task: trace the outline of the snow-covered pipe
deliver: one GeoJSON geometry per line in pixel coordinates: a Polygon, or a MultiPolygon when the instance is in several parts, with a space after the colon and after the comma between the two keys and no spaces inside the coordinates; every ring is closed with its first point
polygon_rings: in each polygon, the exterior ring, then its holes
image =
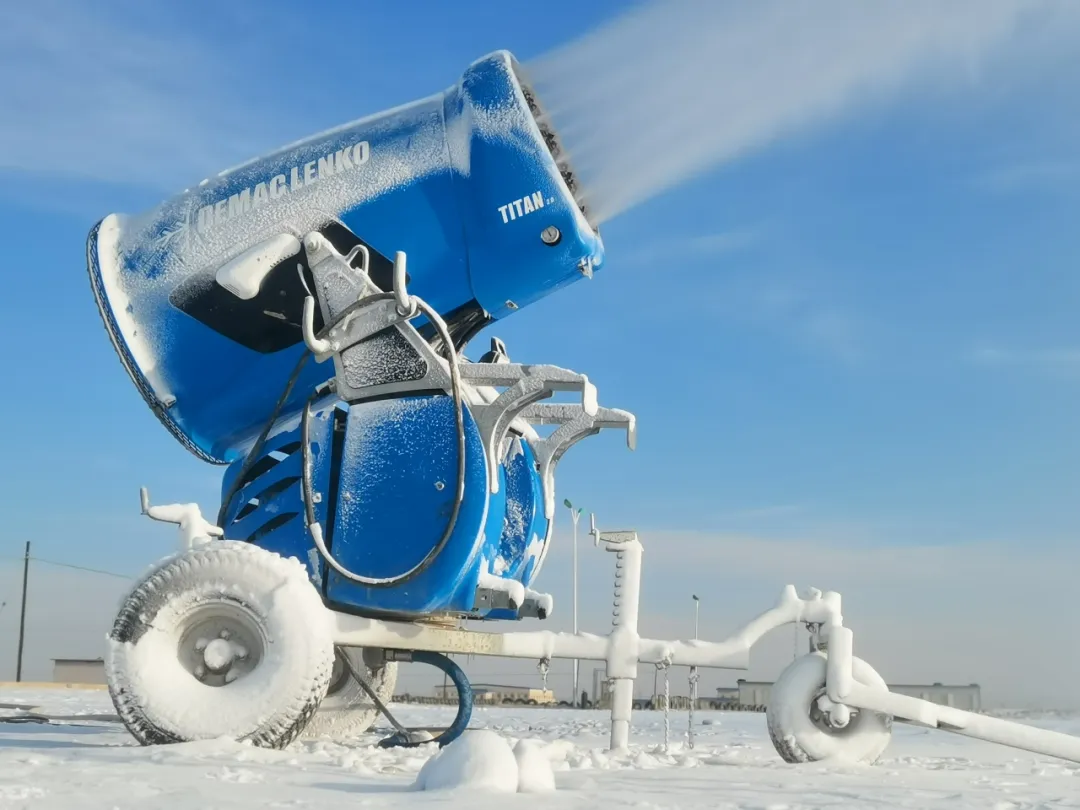
{"type": "Polygon", "coordinates": [[[666,661],[672,665],[744,670],[749,668],[749,649],[767,632],[793,622],[825,623],[839,608],[839,594],[828,593],[809,599],[800,599],[791,585],[785,589],[778,605],[762,614],[729,639],[719,642],[661,640],[634,637],[628,648],[626,638],[585,633],[564,633],[545,631],[494,633],[448,628],[402,621],[382,620],[335,613],[334,642],[344,646],[423,650],[530,659],[575,659],[607,662],[612,659],[611,645],[619,643],[619,656],[629,656],[638,663],[656,664],[666,661]]]}
{"type": "MultiPolygon", "coordinates": [[[[634,682],[637,676],[639,641],[638,632],[642,547],[634,531],[620,542],[606,542],[606,550],[616,553],[616,566],[614,582],[613,629],[609,637],[606,676],[613,680],[611,711],[610,747],[611,751],[624,751],[628,745],[634,682]]],[[[607,539],[602,532],[598,538],[603,541],[607,539]]]]}
{"type": "Polygon", "coordinates": [[[961,710],[855,683],[846,701],[848,705],[861,709],[879,712],[915,724],[952,732],[984,741],[1001,744],[1026,751],[1080,763],[1080,738],[1052,731],[961,710]]]}
{"type": "Polygon", "coordinates": [[[828,698],[838,704],[843,703],[849,694],[854,683],[853,672],[853,634],[850,629],[842,626],[834,626],[830,629],[828,640],[827,674],[826,678],[828,698]]]}

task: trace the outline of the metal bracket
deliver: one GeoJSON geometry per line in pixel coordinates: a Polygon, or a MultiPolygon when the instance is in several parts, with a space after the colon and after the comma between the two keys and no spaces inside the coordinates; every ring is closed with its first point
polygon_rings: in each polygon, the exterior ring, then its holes
{"type": "Polygon", "coordinates": [[[624,428],[627,432],[627,445],[630,450],[636,449],[636,417],[631,413],[620,409],[598,408],[594,414],[590,414],[583,408],[575,404],[557,404],[546,403],[532,405],[521,412],[521,418],[532,424],[543,425],[556,424],[561,426],[549,436],[534,443],[534,449],[543,485],[545,506],[545,516],[549,521],[554,518],[555,508],[554,471],[561,458],[574,444],[607,428],[624,428]]]}
{"type": "Polygon", "coordinates": [[[590,514],[590,534],[594,539],[594,545],[598,546],[603,543],[606,551],[619,552],[639,541],[637,530],[616,530],[600,531],[597,526],[595,514],[590,514]]]}
{"type": "Polygon", "coordinates": [[[551,615],[553,607],[553,599],[550,594],[542,593],[526,589],[526,593],[525,600],[518,612],[519,617],[524,618],[536,618],[542,620],[546,619],[551,615]]]}
{"type": "Polygon", "coordinates": [[[498,470],[502,443],[513,421],[524,411],[538,401],[547,398],[560,391],[582,391],[582,403],[575,407],[595,418],[599,409],[595,387],[586,376],[556,366],[506,363],[488,364],[469,364],[460,367],[463,379],[475,386],[505,387],[492,403],[472,406],[483,441],[488,464],[489,490],[493,494],[499,491],[498,470]]]}
{"type": "MultiPolygon", "coordinates": [[[[319,339],[312,331],[313,304],[307,305],[304,322],[305,340],[319,363],[333,357],[340,396],[347,401],[422,390],[451,390],[450,368],[409,321],[416,314],[415,307],[403,314],[399,286],[404,284],[405,255],[399,252],[395,258],[395,294],[393,298],[369,295],[374,288],[363,267],[352,268],[353,254],[342,256],[327,239],[316,233],[306,235],[304,242],[311,270],[317,284],[324,320],[330,324],[351,306],[354,310],[319,339]],[[396,348],[403,353],[401,365],[417,361],[417,373],[410,378],[378,383],[366,377],[365,361],[371,358],[363,342],[393,327],[408,345],[396,348]]],[[[462,380],[473,386],[470,406],[480,432],[487,462],[490,493],[499,492],[499,449],[512,424],[522,410],[536,402],[563,391],[580,391],[583,398],[578,410],[595,417],[598,411],[596,389],[586,376],[556,366],[507,363],[459,363],[458,367],[462,380]],[[476,391],[477,387],[504,388],[490,403],[476,391]]],[[[378,365],[388,365],[386,357],[378,365]]]]}

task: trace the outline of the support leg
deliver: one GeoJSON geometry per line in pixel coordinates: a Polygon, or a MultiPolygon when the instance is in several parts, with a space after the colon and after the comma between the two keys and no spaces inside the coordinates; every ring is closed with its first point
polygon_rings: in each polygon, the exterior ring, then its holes
{"type": "Polygon", "coordinates": [[[613,627],[607,662],[607,674],[613,681],[612,694],[610,750],[619,751],[627,749],[634,687],[637,673],[638,625],[642,547],[635,532],[597,532],[594,517],[592,533],[608,550],[616,554],[616,567],[614,584],[613,627]]]}
{"type": "Polygon", "coordinates": [[[634,685],[634,680],[625,678],[621,678],[614,681],[612,692],[611,721],[610,743],[609,747],[611,751],[625,751],[628,747],[628,743],[634,685]]]}

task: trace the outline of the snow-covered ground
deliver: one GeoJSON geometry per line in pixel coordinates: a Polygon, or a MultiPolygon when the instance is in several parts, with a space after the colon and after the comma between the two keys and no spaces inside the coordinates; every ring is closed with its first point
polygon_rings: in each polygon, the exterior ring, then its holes
{"type": "MultiPolygon", "coordinates": [[[[604,712],[515,708],[477,708],[472,726],[492,729],[515,743],[521,739],[542,740],[554,765],[557,792],[540,795],[414,791],[411,785],[435,747],[389,750],[374,748],[374,733],[346,746],[326,741],[296,743],[286,751],[267,751],[223,741],[145,748],[137,746],[119,724],[92,717],[113,714],[106,692],[0,690],[0,703],[32,704],[50,715],[85,716],[84,725],[0,724],[0,807],[64,810],[259,808],[398,807],[541,808],[636,808],[755,808],[777,810],[801,808],[997,808],[1080,808],[1080,767],[947,734],[898,725],[891,747],[877,766],[794,766],[783,763],[771,748],[762,714],[699,712],[697,745],[689,751],[683,741],[686,713],[672,713],[672,754],[657,751],[663,737],[663,713],[635,712],[631,754],[612,757],[604,751],[608,722],[604,712]]],[[[396,713],[409,726],[447,724],[452,710],[440,707],[397,706],[396,713]]],[[[1023,721],[1080,735],[1080,715],[1024,715],[1023,721]]]]}

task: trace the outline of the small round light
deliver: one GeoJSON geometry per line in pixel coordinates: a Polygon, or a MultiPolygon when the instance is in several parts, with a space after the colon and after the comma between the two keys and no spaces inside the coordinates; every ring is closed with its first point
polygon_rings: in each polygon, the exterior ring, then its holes
{"type": "Polygon", "coordinates": [[[549,226],[541,232],[541,239],[546,245],[553,246],[557,244],[561,239],[561,233],[557,227],[553,226],[549,226]]]}

